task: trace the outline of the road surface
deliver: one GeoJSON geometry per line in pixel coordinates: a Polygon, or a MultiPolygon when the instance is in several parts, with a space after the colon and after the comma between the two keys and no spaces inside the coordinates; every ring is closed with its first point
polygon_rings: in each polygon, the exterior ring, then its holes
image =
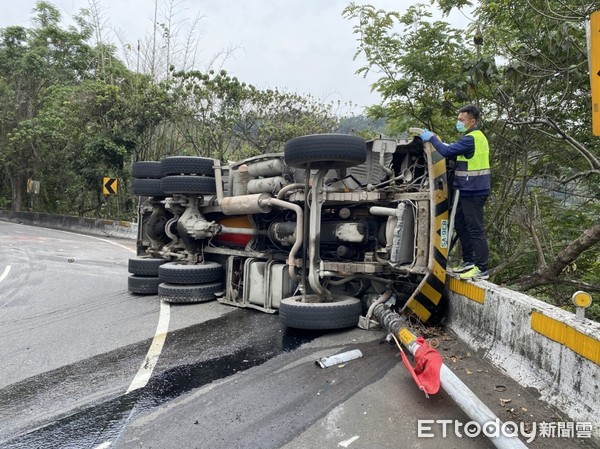
{"type": "MultiPolygon", "coordinates": [[[[8,223],[0,221],[0,322],[3,332],[0,361],[0,448],[262,448],[439,448],[492,448],[486,436],[458,437],[452,427],[444,427],[440,419],[464,424],[470,420],[443,391],[427,399],[417,388],[400,361],[396,347],[383,342],[383,331],[300,332],[282,327],[277,316],[230,307],[214,302],[195,305],[170,305],[161,302],[157,296],[134,296],[127,291],[127,259],[134,255],[134,243],[8,223]],[[352,349],[361,349],[363,356],[340,367],[320,368],[313,363],[319,358],[352,349]],[[418,419],[433,422],[419,428],[418,419]]],[[[453,335],[440,330],[427,330],[434,338],[445,361],[502,420],[519,423],[566,422],[566,418],[537,400],[535,392],[521,388],[473,353],[453,335]]],[[[537,438],[528,446],[534,448],[593,447],[586,438],[537,438]]]]}

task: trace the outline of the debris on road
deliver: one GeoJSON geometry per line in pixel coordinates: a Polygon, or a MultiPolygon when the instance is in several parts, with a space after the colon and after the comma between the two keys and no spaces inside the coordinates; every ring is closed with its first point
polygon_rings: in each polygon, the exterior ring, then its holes
{"type": "Polygon", "coordinates": [[[321,358],[315,361],[315,364],[323,368],[341,364],[362,357],[363,355],[361,351],[357,349],[338,354],[333,356],[321,358]]]}

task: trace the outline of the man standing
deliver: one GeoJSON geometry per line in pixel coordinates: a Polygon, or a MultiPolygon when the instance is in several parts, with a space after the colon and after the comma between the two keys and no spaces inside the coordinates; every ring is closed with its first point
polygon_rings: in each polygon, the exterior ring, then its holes
{"type": "Polygon", "coordinates": [[[426,130],[421,135],[421,139],[432,144],[438,152],[446,158],[456,158],[455,175],[453,186],[460,193],[455,217],[455,227],[462,246],[462,262],[452,270],[462,279],[489,279],[488,258],[489,254],[487,240],[484,228],[484,205],[490,192],[491,184],[488,140],[481,130],[476,126],[481,112],[476,106],[471,105],[463,107],[459,111],[455,129],[464,134],[456,143],[444,144],[433,132],[426,130]]]}

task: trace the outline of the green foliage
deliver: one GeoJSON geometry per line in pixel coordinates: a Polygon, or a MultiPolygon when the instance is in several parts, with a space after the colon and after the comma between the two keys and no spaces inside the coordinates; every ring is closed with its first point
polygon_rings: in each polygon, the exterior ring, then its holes
{"type": "Polygon", "coordinates": [[[404,132],[412,125],[431,129],[442,135],[449,135],[452,130],[448,118],[454,115],[458,106],[474,101],[480,94],[481,85],[492,83],[497,74],[493,59],[475,60],[475,52],[465,39],[465,31],[453,28],[443,21],[430,21],[431,13],[422,5],[412,6],[403,14],[378,10],[370,5],[359,5],[352,3],[343,11],[346,18],[357,21],[354,29],[358,42],[356,57],[362,54],[368,63],[356,72],[365,75],[373,70],[382,75],[373,85],[373,89],[379,92],[384,100],[382,104],[369,108],[368,113],[375,118],[385,117],[389,127],[388,134],[395,135],[404,132]]]}
{"type": "Polygon", "coordinates": [[[310,97],[306,97],[277,90],[260,90],[228,75],[225,70],[216,73],[211,71],[204,73],[195,71],[174,73],[171,83],[171,88],[177,103],[177,116],[176,125],[184,145],[198,155],[227,159],[235,159],[265,153],[281,151],[285,141],[302,134],[330,132],[337,127],[337,118],[332,114],[332,105],[324,105],[310,97]]]}
{"type": "Polygon", "coordinates": [[[338,129],[335,131],[344,134],[354,134],[365,138],[366,140],[373,139],[385,134],[385,120],[382,118],[375,120],[362,115],[345,117],[341,119],[338,129]]]}
{"type": "MultiPolygon", "coordinates": [[[[175,56],[166,54],[169,70],[163,80],[129,70],[115,55],[115,48],[99,40],[98,24],[89,10],[74,18],[77,26],[63,27],[58,9],[48,2],[38,2],[34,10],[33,28],[9,27],[0,30],[0,207],[10,207],[17,211],[33,204],[36,210],[56,213],[101,216],[107,200],[101,196],[101,179],[106,176],[119,178],[120,182],[116,210],[125,218],[133,217],[133,200],[128,191],[130,162],[138,160],[158,160],[168,155],[201,155],[229,159],[280,151],[285,141],[302,134],[334,131],[340,122],[333,112],[333,104],[325,105],[313,98],[277,90],[259,90],[222,71],[177,70],[175,56]],[[40,181],[42,190],[35,200],[25,192],[28,178],[40,181]]],[[[161,22],[162,40],[177,47],[169,25],[161,22]]],[[[156,61],[151,61],[151,73],[155,75],[156,61]]]]}
{"type": "MultiPolygon", "coordinates": [[[[0,114],[0,146],[3,150],[0,159],[3,173],[7,178],[3,184],[10,186],[12,209],[19,210],[23,201],[26,179],[34,174],[43,159],[41,149],[35,144],[41,142],[39,125],[36,118],[46,103],[46,99],[55,85],[74,84],[90,76],[89,65],[90,49],[84,40],[89,36],[87,32],[71,28],[65,31],[58,26],[60,16],[54,6],[41,1],[35,7],[37,28],[10,27],[0,30],[0,101],[2,107],[0,114]]],[[[60,133],[59,129],[55,127],[51,133],[60,133]]]]}
{"type": "Polygon", "coordinates": [[[586,310],[586,317],[593,320],[600,322],[600,301],[596,298],[592,303],[590,307],[586,310]]]}
{"type": "Polygon", "coordinates": [[[381,76],[371,87],[382,94],[383,104],[372,106],[368,111],[372,117],[386,117],[389,134],[394,135],[414,125],[431,128],[449,142],[459,137],[453,128],[457,108],[469,103],[478,104],[483,112],[482,126],[491,143],[493,193],[487,205],[488,234],[495,281],[530,290],[561,306],[576,288],[600,291],[597,226],[599,213],[598,196],[600,189],[600,142],[591,135],[585,24],[589,15],[599,5],[581,1],[569,2],[538,0],[482,0],[478,2],[434,0],[433,4],[447,14],[454,8],[473,7],[473,23],[465,29],[454,29],[442,21],[433,21],[424,4],[411,7],[403,14],[378,10],[369,5],[350,4],[343,13],[353,23],[357,39],[357,53],[367,60],[358,73],[377,72],[381,76]],[[591,236],[585,245],[574,244],[587,230],[591,236]],[[555,275],[556,265],[561,272],[555,275]]]}

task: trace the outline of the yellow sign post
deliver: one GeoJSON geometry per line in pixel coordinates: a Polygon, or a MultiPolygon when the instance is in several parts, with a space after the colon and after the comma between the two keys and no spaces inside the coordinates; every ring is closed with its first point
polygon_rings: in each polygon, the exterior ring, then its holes
{"type": "Polygon", "coordinates": [[[590,79],[591,89],[592,111],[592,127],[593,135],[600,136],[600,11],[593,12],[590,17],[589,40],[589,57],[590,79]]]}
{"type": "Polygon", "coordinates": [[[118,183],[117,179],[108,177],[104,177],[103,180],[102,187],[103,193],[104,195],[115,194],[117,193],[117,189],[118,183]]]}

